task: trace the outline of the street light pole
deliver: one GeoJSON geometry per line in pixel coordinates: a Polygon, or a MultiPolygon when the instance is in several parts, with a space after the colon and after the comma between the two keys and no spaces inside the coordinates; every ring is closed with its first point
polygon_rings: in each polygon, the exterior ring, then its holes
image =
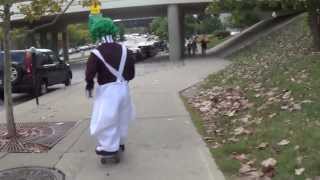
{"type": "Polygon", "coordinates": [[[37,63],[36,56],[37,58],[36,53],[36,48],[32,47],[31,46],[30,50],[32,54],[32,75],[33,85],[34,89],[33,89],[36,101],[36,104],[39,105],[39,85],[37,73],[37,63]]]}

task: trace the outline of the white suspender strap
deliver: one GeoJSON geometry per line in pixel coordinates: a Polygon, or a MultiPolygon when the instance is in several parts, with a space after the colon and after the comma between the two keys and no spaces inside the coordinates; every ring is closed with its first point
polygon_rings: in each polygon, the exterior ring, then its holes
{"type": "Polygon", "coordinates": [[[121,76],[122,77],[124,70],[127,58],[127,49],[123,44],[122,46],[122,53],[121,60],[119,68],[119,71],[118,71],[121,76]]]}

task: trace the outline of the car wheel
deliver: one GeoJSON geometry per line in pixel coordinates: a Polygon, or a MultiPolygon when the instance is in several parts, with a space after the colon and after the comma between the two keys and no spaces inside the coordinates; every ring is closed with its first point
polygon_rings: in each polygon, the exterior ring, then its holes
{"type": "Polygon", "coordinates": [[[69,76],[64,83],[66,87],[71,85],[71,78],[69,76]]]}
{"type": "Polygon", "coordinates": [[[72,74],[71,70],[68,74],[67,78],[64,82],[64,83],[66,87],[71,85],[72,74]]]}
{"type": "Polygon", "coordinates": [[[21,75],[22,75],[19,67],[15,65],[12,65],[11,70],[11,80],[12,84],[16,84],[21,79],[21,75]]]}

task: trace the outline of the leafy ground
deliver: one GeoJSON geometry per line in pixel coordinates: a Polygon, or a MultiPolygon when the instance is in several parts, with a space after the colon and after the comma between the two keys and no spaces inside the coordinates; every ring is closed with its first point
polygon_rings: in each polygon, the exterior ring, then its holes
{"type": "Polygon", "coordinates": [[[219,166],[228,179],[241,179],[245,180],[256,179],[297,180],[310,180],[319,178],[320,174],[320,90],[320,55],[311,52],[312,40],[305,15],[301,15],[297,20],[281,30],[260,40],[248,48],[230,57],[234,63],[226,69],[216,74],[211,75],[200,85],[182,93],[186,104],[200,132],[203,136],[219,166]]]}

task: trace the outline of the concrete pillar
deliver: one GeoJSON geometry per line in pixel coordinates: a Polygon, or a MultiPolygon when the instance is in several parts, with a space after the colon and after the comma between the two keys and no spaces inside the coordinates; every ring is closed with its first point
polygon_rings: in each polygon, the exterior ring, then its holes
{"type": "Polygon", "coordinates": [[[43,32],[45,31],[41,32],[40,33],[40,47],[43,48],[48,48],[49,45],[47,36],[47,32],[43,32]]]}
{"type": "Polygon", "coordinates": [[[180,12],[179,16],[180,20],[180,35],[181,39],[180,37],[181,41],[181,57],[184,58],[186,53],[185,54],[186,49],[185,44],[185,13],[183,9],[181,8],[180,7],[180,12]]]}
{"type": "Polygon", "coordinates": [[[56,31],[52,32],[51,33],[51,48],[53,52],[57,55],[58,55],[58,32],[56,31]]]}
{"type": "Polygon", "coordinates": [[[63,53],[64,61],[67,62],[69,61],[69,55],[68,51],[69,47],[69,40],[67,28],[65,28],[62,33],[62,43],[63,53]]]}
{"type": "Polygon", "coordinates": [[[183,23],[181,13],[182,15],[181,10],[179,6],[175,4],[173,4],[168,6],[168,25],[169,41],[170,49],[169,47],[170,56],[170,60],[173,61],[177,61],[182,60],[183,56],[184,43],[183,45],[184,40],[182,27],[183,23]]]}

